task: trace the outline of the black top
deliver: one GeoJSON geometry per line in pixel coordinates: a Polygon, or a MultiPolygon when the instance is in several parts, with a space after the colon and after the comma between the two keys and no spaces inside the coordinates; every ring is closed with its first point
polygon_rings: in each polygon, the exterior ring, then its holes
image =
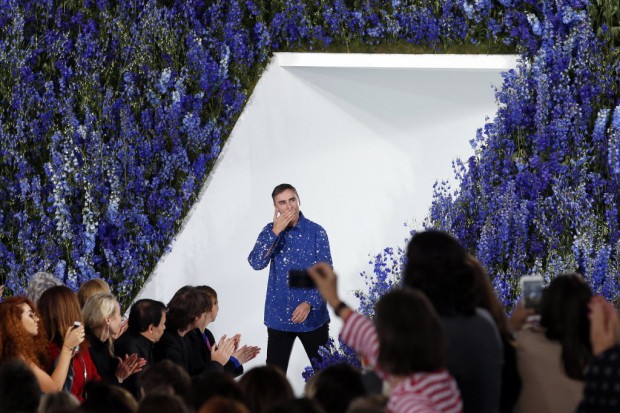
{"type": "MultiPolygon", "coordinates": [[[[143,368],[153,363],[153,351],[154,343],[141,334],[127,331],[115,341],[114,347],[116,356],[124,359],[126,355],[137,354],[139,358],[143,358],[146,360],[146,364],[143,368]]],[[[138,399],[140,398],[140,392],[138,380],[142,372],[139,372],[132,375],[124,381],[122,385],[138,399]]]]}
{"type": "MultiPolygon", "coordinates": [[[[211,360],[211,353],[205,341],[205,338],[202,334],[199,329],[194,329],[187,333],[184,338],[185,338],[189,352],[190,366],[190,375],[198,375],[207,371],[218,370],[222,369],[221,365],[217,362],[211,360]]],[[[236,377],[243,373],[243,365],[236,366],[235,363],[229,360],[223,368],[227,372],[236,377]]],[[[204,332],[209,343],[212,348],[216,343],[213,335],[207,328],[204,332]]]]}
{"type": "Polygon", "coordinates": [[[153,358],[155,362],[167,359],[179,365],[189,373],[190,372],[189,351],[185,340],[177,332],[169,331],[167,328],[158,342],[154,344],[153,358]]]}
{"type": "Polygon", "coordinates": [[[116,376],[116,371],[118,364],[118,360],[110,354],[109,349],[108,342],[103,342],[97,337],[93,333],[90,329],[86,328],[85,330],[86,334],[85,338],[89,344],[89,350],[91,358],[102,380],[112,383],[118,383],[116,376]]]}
{"type": "Polygon", "coordinates": [[[620,345],[615,345],[600,355],[592,358],[586,372],[583,399],[577,409],[577,413],[608,413],[620,411],[620,345]]]}

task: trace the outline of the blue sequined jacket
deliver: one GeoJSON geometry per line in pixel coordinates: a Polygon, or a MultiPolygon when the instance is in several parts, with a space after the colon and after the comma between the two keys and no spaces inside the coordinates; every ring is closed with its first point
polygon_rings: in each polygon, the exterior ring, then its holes
{"type": "Polygon", "coordinates": [[[272,232],[273,222],[266,225],[259,235],[255,245],[248,258],[250,265],[256,270],[260,270],[270,264],[269,277],[265,305],[264,322],[267,327],[281,331],[300,332],[313,331],[329,321],[329,316],[325,302],[320,295],[317,289],[295,288],[288,288],[288,273],[290,269],[305,269],[319,262],[326,262],[332,264],[329,242],[325,230],[319,225],[307,219],[301,213],[296,226],[288,228],[277,236],[272,232]],[[297,324],[290,321],[293,312],[298,305],[306,300],[313,307],[304,323],[297,324]],[[271,253],[267,254],[272,245],[271,253]]]}

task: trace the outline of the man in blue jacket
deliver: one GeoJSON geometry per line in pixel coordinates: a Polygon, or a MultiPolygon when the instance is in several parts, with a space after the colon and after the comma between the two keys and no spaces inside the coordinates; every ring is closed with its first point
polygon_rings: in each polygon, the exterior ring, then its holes
{"type": "Polygon", "coordinates": [[[325,302],[315,288],[290,288],[288,282],[289,270],[304,270],[319,262],[332,263],[328,238],[324,229],[319,225],[305,218],[299,209],[299,197],[295,188],[288,184],[280,184],[273,189],[272,196],[274,207],[273,222],[266,225],[259,235],[255,245],[248,258],[250,265],[256,270],[260,270],[270,264],[269,276],[265,306],[264,322],[268,329],[267,365],[277,365],[286,373],[295,338],[299,337],[310,360],[318,357],[318,348],[327,342],[329,335],[328,329],[329,317],[325,302]]]}

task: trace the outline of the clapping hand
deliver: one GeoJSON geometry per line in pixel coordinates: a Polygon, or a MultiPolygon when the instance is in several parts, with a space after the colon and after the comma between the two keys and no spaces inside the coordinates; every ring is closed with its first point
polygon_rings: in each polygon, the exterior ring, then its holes
{"type": "Polygon", "coordinates": [[[121,383],[134,373],[140,372],[146,363],[146,360],[143,358],[139,358],[137,354],[136,353],[129,355],[125,355],[125,359],[117,358],[119,362],[116,371],[116,376],[119,382],[121,383]]]}
{"type": "Polygon", "coordinates": [[[222,365],[226,364],[235,350],[235,337],[228,338],[227,339],[225,335],[220,338],[218,345],[213,347],[211,351],[211,360],[216,361],[222,365]]]}

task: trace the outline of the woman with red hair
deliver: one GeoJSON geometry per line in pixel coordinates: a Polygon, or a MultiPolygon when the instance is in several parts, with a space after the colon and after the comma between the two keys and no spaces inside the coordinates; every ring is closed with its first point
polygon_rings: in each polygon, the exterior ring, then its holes
{"type": "Polygon", "coordinates": [[[47,353],[47,339],[44,329],[39,327],[40,318],[35,306],[30,300],[24,297],[10,297],[0,304],[0,363],[13,359],[23,359],[33,371],[43,392],[54,392],[61,391],[65,382],[71,361],[73,348],[79,346],[84,339],[84,327],[70,328],[66,331],[57,363],[50,376],[45,370],[50,365],[47,353]]]}

